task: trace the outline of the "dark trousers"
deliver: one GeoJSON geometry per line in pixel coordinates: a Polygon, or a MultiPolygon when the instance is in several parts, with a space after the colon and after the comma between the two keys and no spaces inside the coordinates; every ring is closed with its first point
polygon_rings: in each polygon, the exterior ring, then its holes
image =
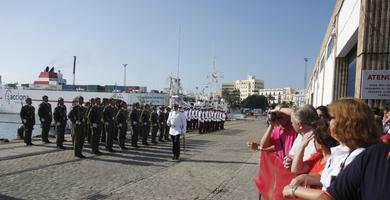
{"type": "Polygon", "coordinates": [[[33,143],[31,142],[32,138],[32,132],[33,128],[31,127],[29,127],[25,126],[24,131],[24,140],[25,144],[29,144],[33,143]]]}
{"type": "Polygon", "coordinates": [[[196,126],[196,121],[194,118],[191,122],[191,126],[194,131],[197,127],[196,126]]]}
{"type": "Polygon", "coordinates": [[[224,129],[224,125],[225,121],[222,121],[221,124],[221,129],[223,130],[224,129]]]}
{"type": "Polygon", "coordinates": [[[50,121],[42,123],[42,138],[41,138],[43,142],[45,142],[49,141],[48,139],[49,133],[51,122],[50,121]]]}
{"type": "Polygon", "coordinates": [[[165,129],[164,125],[162,123],[159,128],[159,141],[163,140],[165,129]]]}
{"type": "Polygon", "coordinates": [[[74,133],[74,152],[75,156],[79,156],[82,154],[83,144],[84,146],[85,134],[85,126],[83,125],[74,125],[73,129],[74,133]]]}
{"type": "Polygon", "coordinates": [[[178,159],[180,155],[180,134],[175,136],[171,135],[171,137],[173,145],[172,152],[173,150],[173,159],[178,159]]]}
{"type": "Polygon", "coordinates": [[[114,123],[113,128],[113,129],[117,131],[114,131],[113,132],[113,140],[118,140],[119,133],[118,129],[119,131],[119,127],[115,124],[114,123]]]}
{"type": "Polygon", "coordinates": [[[86,138],[89,144],[91,144],[92,131],[91,124],[87,123],[86,130],[86,138]]]}
{"type": "Polygon", "coordinates": [[[143,129],[142,132],[142,144],[146,144],[147,142],[147,138],[149,134],[150,130],[150,126],[146,125],[145,127],[145,125],[141,128],[143,129]]]}
{"type": "Polygon", "coordinates": [[[199,122],[198,132],[200,133],[204,133],[204,122],[199,122]]]}
{"type": "Polygon", "coordinates": [[[138,126],[136,125],[132,125],[132,135],[131,140],[132,146],[136,146],[138,142],[139,135],[139,131],[140,131],[138,126]]]}
{"type": "Polygon", "coordinates": [[[92,129],[91,135],[92,133],[91,138],[91,143],[92,153],[96,153],[99,152],[100,137],[102,133],[102,125],[100,122],[96,128],[93,128],[92,126],[91,131],[92,129]]]}
{"type": "Polygon", "coordinates": [[[112,123],[108,123],[110,124],[105,124],[106,134],[106,147],[108,150],[112,149],[114,136],[114,127],[112,123]]]}
{"type": "Polygon", "coordinates": [[[204,123],[204,131],[205,129],[204,133],[208,133],[209,131],[209,122],[207,121],[205,122],[204,123]]]}
{"type": "Polygon", "coordinates": [[[64,138],[65,128],[65,122],[61,123],[61,125],[57,126],[56,133],[57,134],[56,137],[56,146],[58,147],[62,147],[63,145],[64,138]]]}
{"type": "Polygon", "coordinates": [[[187,120],[187,124],[186,128],[187,130],[191,130],[191,121],[189,120],[187,120]]]}
{"type": "Polygon", "coordinates": [[[165,127],[164,138],[165,140],[169,140],[169,132],[170,126],[166,125],[163,127],[165,127]]]}
{"type": "Polygon", "coordinates": [[[159,128],[158,125],[154,125],[156,126],[152,126],[152,130],[151,133],[152,133],[151,137],[151,141],[155,143],[156,141],[157,133],[159,128]]]}
{"type": "Polygon", "coordinates": [[[101,142],[105,142],[104,143],[106,142],[106,130],[104,126],[105,126],[103,122],[102,123],[101,139],[101,142]]]}
{"type": "Polygon", "coordinates": [[[125,142],[127,130],[127,124],[123,124],[122,127],[119,127],[118,125],[119,141],[119,146],[121,147],[125,147],[125,142]]]}

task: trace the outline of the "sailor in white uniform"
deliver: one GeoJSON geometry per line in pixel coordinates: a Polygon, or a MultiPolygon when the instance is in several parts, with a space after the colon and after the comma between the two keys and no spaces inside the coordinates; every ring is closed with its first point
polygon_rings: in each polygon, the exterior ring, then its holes
{"type": "Polygon", "coordinates": [[[172,160],[179,160],[180,152],[180,135],[186,133],[186,122],[187,124],[185,113],[178,110],[178,106],[176,103],[173,107],[173,111],[170,112],[167,121],[167,125],[170,126],[169,133],[170,134],[173,145],[172,152],[173,150],[173,156],[172,160]]]}

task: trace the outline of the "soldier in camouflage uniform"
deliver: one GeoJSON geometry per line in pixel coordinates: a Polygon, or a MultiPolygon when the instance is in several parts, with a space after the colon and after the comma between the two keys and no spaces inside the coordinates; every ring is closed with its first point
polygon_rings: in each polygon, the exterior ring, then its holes
{"type": "Polygon", "coordinates": [[[49,132],[52,120],[52,111],[50,103],[48,103],[48,98],[46,95],[42,97],[43,102],[39,105],[38,112],[39,118],[41,123],[42,133],[41,138],[43,143],[51,143],[48,138],[49,134],[49,132]]]}
{"type": "Polygon", "coordinates": [[[128,115],[127,106],[126,102],[122,101],[120,105],[121,106],[116,116],[118,130],[117,130],[119,137],[119,145],[122,150],[126,150],[125,143],[126,135],[128,127],[127,123],[128,115]]]}
{"type": "MultiPolygon", "coordinates": [[[[121,105],[122,101],[118,99],[115,99],[117,100],[113,100],[115,101],[114,112],[115,119],[114,120],[115,122],[117,121],[116,117],[121,108],[121,105]]],[[[115,141],[118,141],[118,133],[117,129],[118,131],[117,123],[115,123],[114,124],[114,131],[115,129],[114,133],[113,138],[115,141]]]]}
{"type": "MultiPolygon", "coordinates": [[[[86,138],[89,144],[91,144],[92,132],[91,124],[89,118],[87,118],[86,134],[86,138]]],[[[88,116],[90,112],[92,108],[92,107],[95,103],[95,99],[93,98],[91,98],[90,101],[85,103],[85,107],[87,108],[87,114],[88,116]]]]}
{"type": "Polygon", "coordinates": [[[91,105],[91,108],[89,113],[88,114],[88,118],[90,123],[91,135],[91,143],[92,153],[98,155],[102,154],[99,150],[100,137],[102,133],[103,124],[101,120],[102,120],[102,111],[100,105],[100,98],[95,98],[94,104],[91,105]]]}
{"type": "Polygon", "coordinates": [[[164,140],[166,141],[170,141],[170,137],[169,132],[170,127],[167,123],[168,117],[169,119],[169,114],[171,110],[168,106],[166,109],[165,116],[165,125],[164,140]]]}
{"type": "Polygon", "coordinates": [[[165,119],[164,107],[162,105],[159,110],[158,115],[159,130],[160,134],[159,132],[159,141],[161,142],[165,141],[163,139],[165,131],[166,120],[165,119]]]}
{"type": "MultiPolygon", "coordinates": [[[[103,115],[102,116],[101,122],[102,124],[101,141],[101,142],[105,143],[106,141],[106,131],[104,126],[104,122],[103,115]]],[[[108,100],[107,98],[103,98],[102,104],[100,106],[100,110],[103,114],[104,109],[108,104],[108,100]]]]}
{"type": "Polygon", "coordinates": [[[153,144],[157,144],[156,137],[157,137],[157,133],[159,128],[159,122],[158,118],[157,107],[155,106],[153,106],[152,111],[150,118],[151,123],[152,127],[152,129],[151,133],[152,133],[151,137],[151,141],[153,144]]]}
{"type": "Polygon", "coordinates": [[[58,104],[56,108],[55,109],[53,114],[56,127],[57,136],[56,137],[56,142],[57,148],[61,149],[65,149],[65,147],[63,146],[65,130],[67,122],[67,110],[65,105],[64,104],[64,99],[60,97],[58,100],[58,104]]]}
{"type": "Polygon", "coordinates": [[[71,121],[73,126],[72,127],[74,135],[74,152],[75,156],[81,158],[85,158],[85,157],[82,153],[83,145],[84,145],[86,126],[86,109],[87,108],[83,107],[84,100],[82,96],[80,96],[75,99],[79,103],[75,105],[70,112],[69,111],[68,117],[71,121]]]}
{"type": "Polygon", "coordinates": [[[149,145],[149,143],[147,143],[147,138],[149,134],[150,130],[150,112],[149,110],[150,108],[148,104],[146,104],[143,109],[140,116],[140,120],[139,120],[142,126],[142,144],[145,145],[149,145]]]}
{"type": "Polygon", "coordinates": [[[132,138],[131,142],[133,147],[139,147],[137,143],[138,143],[138,139],[140,134],[140,126],[139,122],[140,116],[139,105],[138,103],[134,103],[133,106],[133,108],[130,114],[130,121],[132,128],[132,138]]]}
{"type": "Polygon", "coordinates": [[[104,122],[105,126],[106,134],[106,149],[110,152],[114,152],[113,148],[112,150],[113,144],[114,135],[115,127],[115,111],[114,109],[115,103],[114,99],[110,99],[109,101],[109,105],[108,105],[104,108],[103,115],[104,122]]]}
{"type": "Polygon", "coordinates": [[[31,105],[32,103],[32,99],[30,98],[28,98],[25,100],[26,104],[21,108],[20,115],[24,128],[24,141],[27,146],[32,145],[34,144],[31,141],[32,134],[33,128],[35,124],[35,108],[31,105]]]}

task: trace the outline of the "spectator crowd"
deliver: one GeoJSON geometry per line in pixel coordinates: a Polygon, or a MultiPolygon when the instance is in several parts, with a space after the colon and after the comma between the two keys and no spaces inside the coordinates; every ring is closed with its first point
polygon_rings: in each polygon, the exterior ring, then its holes
{"type": "Polygon", "coordinates": [[[308,199],[388,199],[387,191],[390,187],[390,146],[389,142],[390,134],[390,108],[385,108],[381,114],[379,109],[371,108],[362,100],[351,98],[345,98],[334,102],[329,105],[315,108],[311,105],[307,104],[300,107],[290,108],[283,105],[275,105],[268,110],[267,119],[268,127],[259,142],[248,142],[248,146],[255,150],[261,151],[261,157],[259,173],[255,180],[261,199],[287,199],[291,198],[308,199]]]}

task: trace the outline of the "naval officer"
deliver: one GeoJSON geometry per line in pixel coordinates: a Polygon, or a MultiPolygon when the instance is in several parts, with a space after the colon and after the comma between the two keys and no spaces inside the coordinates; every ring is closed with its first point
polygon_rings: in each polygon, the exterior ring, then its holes
{"type": "Polygon", "coordinates": [[[178,105],[176,103],[173,107],[173,111],[171,112],[170,113],[167,121],[167,125],[170,126],[169,133],[170,134],[173,145],[172,149],[173,153],[173,156],[172,160],[176,160],[177,161],[179,160],[180,152],[180,138],[181,134],[185,134],[186,130],[186,123],[187,123],[185,114],[184,113],[179,111],[178,109],[178,105]]]}

